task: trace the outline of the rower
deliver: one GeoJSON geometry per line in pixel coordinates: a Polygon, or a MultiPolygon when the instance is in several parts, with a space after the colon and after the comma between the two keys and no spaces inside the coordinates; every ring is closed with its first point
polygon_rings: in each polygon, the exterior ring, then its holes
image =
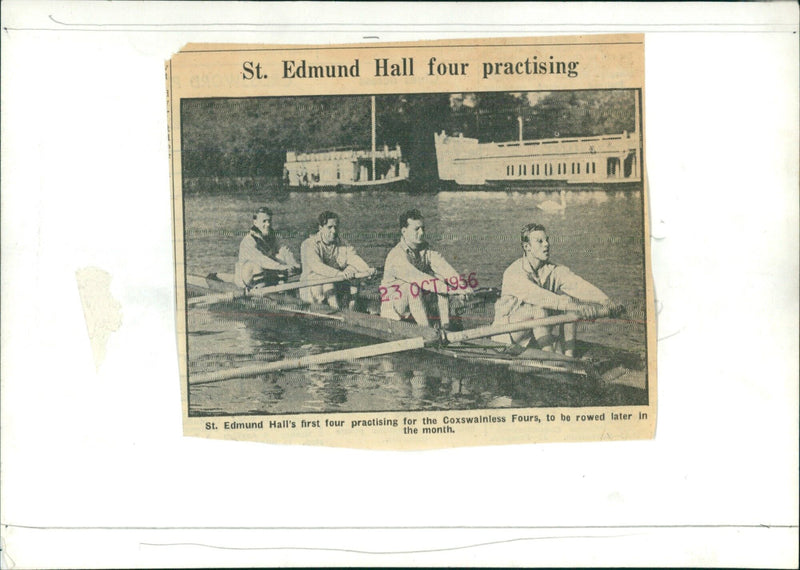
{"type": "Polygon", "coordinates": [[[318,217],[318,231],[303,242],[301,246],[301,259],[303,270],[300,281],[318,280],[330,277],[344,277],[347,281],[309,287],[300,289],[300,298],[310,303],[327,303],[332,307],[337,309],[346,304],[353,310],[358,292],[358,282],[352,280],[356,274],[374,274],[376,270],[368,265],[356,252],[355,248],[339,236],[339,215],[330,211],[324,211],[318,217]]]}
{"type": "Polygon", "coordinates": [[[424,238],[424,218],[417,209],[405,211],[400,217],[401,238],[399,242],[388,254],[385,261],[383,279],[381,290],[386,292],[382,297],[380,316],[394,320],[406,319],[412,316],[417,325],[430,326],[430,318],[438,309],[439,325],[443,331],[451,330],[449,295],[456,294],[464,295],[472,292],[472,288],[467,286],[463,289],[448,287],[447,282],[459,282],[458,272],[436,251],[432,250],[424,238]]]}
{"type": "MultiPolygon", "coordinates": [[[[550,242],[544,226],[533,222],[522,227],[521,240],[523,256],[512,263],[503,274],[501,296],[495,305],[494,325],[504,324],[545,317],[565,312],[575,312],[585,319],[596,318],[601,308],[606,308],[612,313],[622,309],[598,288],[570,271],[566,266],[549,262],[550,242]]],[[[527,347],[533,337],[541,350],[560,352],[568,356],[574,356],[577,326],[575,322],[553,327],[536,327],[532,329],[493,337],[495,341],[527,347]]]]}
{"type": "Polygon", "coordinates": [[[300,268],[290,250],[286,246],[281,247],[272,225],[273,213],[268,207],[261,207],[253,215],[252,227],[240,243],[238,261],[235,267],[235,284],[246,289],[258,288],[279,283],[285,280],[288,276],[299,273],[300,268]]]}

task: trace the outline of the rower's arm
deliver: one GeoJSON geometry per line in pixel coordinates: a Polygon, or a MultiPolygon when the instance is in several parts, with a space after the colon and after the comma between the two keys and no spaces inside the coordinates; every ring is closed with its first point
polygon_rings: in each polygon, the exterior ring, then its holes
{"type": "Polygon", "coordinates": [[[424,281],[429,280],[433,277],[419,270],[397,249],[393,249],[387,256],[384,269],[384,281],[388,282],[395,280],[401,281],[407,283],[415,283],[420,284],[424,281]]]}
{"type": "Polygon", "coordinates": [[[455,289],[445,289],[451,294],[472,294],[472,287],[462,288],[464,280],[459,274],[457,270],[450,265],[441,254],[435,251],[430,251],[429,254],[430,255],[431,267],[436,277],[449,284],[454,276],[458,281],[459,287],[455,289]]]}
{"type": "Polygon", "coordinates": [[[290,249],[286,246],[282,246],[279,251],[278,258],[279,260],[288,266],[293,267],[300,267],[290,249]]]}
{"type": "Polygon", "coordinates": [[[521,272],[505,272],[502,284],[502,294],[504,297],[508,295],[516,298],[525,303],[548,309],[562,311],[568,310],[569,305],[573,301],[568,295],[561,295],[548,290],[534,283],[521,272]]]}
{"type": "Polygon", "coordinates": [[[431,268],[436,276],[440,279],[446,280],[454,276],[458,276],[458,272],[449,264],[441,254],[433,250],[429,250],[430,262],[431,268]]]}
{"type": "Polygon", "coordinates": [[[341,275],[341,271],[324,263],[321,257],[317,251],[312,240],[306,240],[301,247],[301,259],[304,274],[314,274],[325,277],[337,277],[341,275]]]}
{"type": "Polygon", "coordinates": [[[348,267],[353,267],[357,272],[361,273],[365,273],[370,271],[370,266],[356,253],[355,248],[351,246],[347,246],[347,254],[346,261],[348,267]]]}
{"type": "Polygon", "coordinates": [[[286,270],[288,266],[269,257],[260,252],[252,239],[246,239],[240,244],[239,259],[239,263],[251,262],[257,265],[262,269],[273,270],[286,270]]]}
{"type": "Polygon", "coordinates": [[[548,309],[563,311],[569,310],[572,300],[569,296],[556,294],[531,283],[530,286],[526,286],[523,294],[519,296],[515,295],[524,302],[530,304],[548,309]]]}
{"type": "Polygon", "coordinates": [[[554,270],[558,272],[556,276],[559,291],[562,292],[576,300],[587,303],[607,304],[610,301],[608,296],[601,290],[592,284],[580,277],[564,266],[560,266],[554,270]]]}

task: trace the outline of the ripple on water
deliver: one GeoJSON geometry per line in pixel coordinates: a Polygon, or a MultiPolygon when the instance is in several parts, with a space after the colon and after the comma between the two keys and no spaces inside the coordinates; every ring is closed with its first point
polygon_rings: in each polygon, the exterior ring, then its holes
{"type": "MultiPolygon", "coordinates": [[[[254,206],[269,205],[282,240],[299,257],[299,243],[315,229],[315,216],[324,209],[340,213],[343,231],[370,265],[382,265],[386,254],[397,241],[397,215],[410,207],[419,208],[426,217],[426,230],[437,249],[461,271],[475,272],[481,287],[499,286],[503,271],[519,254],[519,227],[531,221],[545,222],[552,237],[552,259],[585,277],[626,305],[643,308],[641,192],[565,192],[565,212],[545,215],[535,204],[545,199],[559,200],[558,193],[508,192],[442,192],[438,194],[368,193],[292,193],[271,202],[262,194],[209,195],[195,194],[185,197],[187,270],[191,274],[232,271],[239,242],[247,229],[254,206]]],[[[419,353],[409,353],[340,363],[190,387],[191,414],[273,414],[299,412],[499,408],[646,402],[646,392],[640,379],[621,375],[630,385],[611,385],[590,389],[573,379],[564,381],[544,375],[523,375],[419,353]]],[[[210,371],[376,343],[372,339],[330,331],[307,319],[228,313],[192,308],[188,316],[189,372],[210,371]]],[[[580,337],[595,342],[612,342],[634,355],[627,361],[632,367],[644,357],[644,325],[633,321],[582,327],[580,337]]]]}

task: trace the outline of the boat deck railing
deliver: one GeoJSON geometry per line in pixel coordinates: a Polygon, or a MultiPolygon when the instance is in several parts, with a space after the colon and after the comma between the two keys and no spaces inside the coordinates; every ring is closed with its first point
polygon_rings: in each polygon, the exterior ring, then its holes
{"type": "MultiPolygon", "coordinates": [[[[358,149],[354,147],[352,148],[342,148],[334,150],[325,150],[296,153],[291,151],[287,153],[287,163],[296,162],[310,162],[321,161],[371,159],[373,156],[373,150],[358,149]]],[[[374,157],[384,159],[402,159],[402,154],[399,145],[392,150],[385,146],[381,149],[374,150],[374,157]]]]}
{"type": "Polygon", "coordinates": [[[635,133],[627,133],[607,135],[584,137],[559,138],[528,140],[500,143],[494,143],[498,147],[509,147],[534,146],[560,144],[597,142],[625,140],[634,138],[635,133]]]}

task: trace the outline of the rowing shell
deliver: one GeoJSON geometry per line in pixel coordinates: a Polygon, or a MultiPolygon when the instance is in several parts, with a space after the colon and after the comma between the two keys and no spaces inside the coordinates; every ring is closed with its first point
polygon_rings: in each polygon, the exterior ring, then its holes
{"type": "MultiPolygon", "coordinates": [[[[433,340],[438,337],[438,332],[432,328],[419,326],[411,322],[389,320],[367,312],[352,311],[348,309],[336,310],[327,305],[309,304],[290,294],[277,293],[264,296],[240,296],[216,303],[222,307],[236,306],[251,313],[266,312],[271,315],[295,315],[313,318],[316,324],[385,341],[423,337],[433,340]]],[[[593,375],[590,362],[534,348],[521,348],[485,339],[477,339],[457,344],[426,346],[423,351],[471,363],[503,367],[515,372],[542,371],[581,376],[593,375]]],[[[187,275],[187,291],[189,295],[206,295],[219,292],[242,292],[235,285],[227,280],[228,274],[211,274],[206,277],[187,275]]],[[[379,302],[379,298],[371,299],[368,295],[367,302],[379,302]]],[[[370,309],[377,312],[374,305],[370,309]]]]}

